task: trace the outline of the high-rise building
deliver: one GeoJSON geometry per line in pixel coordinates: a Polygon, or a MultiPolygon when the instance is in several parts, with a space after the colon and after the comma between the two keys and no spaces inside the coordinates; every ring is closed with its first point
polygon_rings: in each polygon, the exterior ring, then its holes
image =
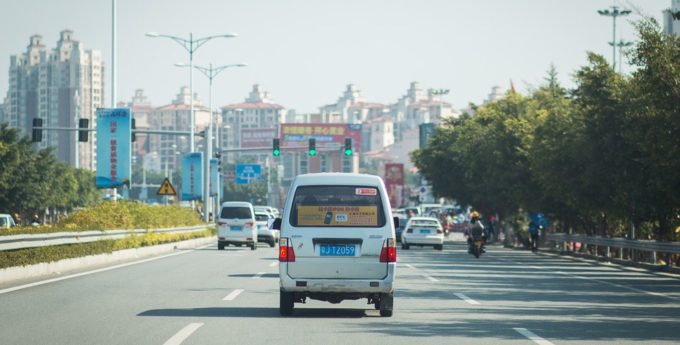
{"type": "Polygon", "coordinates": [[[680,0],[672,0],[671,8],[663,11],[664,31],[668,34],[680,35],[680,0]]]}
{"type": "MultiPolygon", "coordinates": [[[[190,131],[190,104],[191,98],[189,87],[182,87],[175,99],[170,104],[153,109],[148,115],[148,120],[147,124],[140,123],[140,125],[146,125],[149,129],[176,131],[190,131]]],[[[190,146],[189,136],[182,136],[164,134],[160,135],[148,135],[148,149],[150,153],[157,152],[160,159],[160,167],[164,170],[174,171],[180,167],[181,161],[181,154],[189,152],[190,146]]],[[[207,107],[203,106],[194,93],[194,114],[197,134],[208,125],[209,113],[207,107]]],[[[199,152],[202,151],[202,143],[197,139],[195,150],[199,152]]]]}
{"type": "MultiPolygon", "coordinates": [[[[149,118],[154,109],[144,93],[144,89],[137,89],[130,102],[127,103],[123,102],[119,102],[117,106],[120,107],[126,107],[130,108],[132,117],[135,119],[135,125],[136,129],[150,129],[149,122],[149,118]]],[[[151,152],[150,147],[149,134],[136,134],[136,141],[132,145],[132,156],[139,160],[146,155],[151,152]]]]}
{"type": "MultiPolygon", "coordinates": [[[[49,51],[45,47],[42,35],[32,35],[25,53],[10,56],[9,85],[6,101],[6,112],[5,117],[11,127],[19,128],[23,135],[31,134],[32,118],[41,118],[45,127],[78,127],[78,118],[89,118],[91,127],[95,127],[95,109],[104,105],[104,63],[101,52],[97,50],[85,50],[81,42],[74,40],[73,31],[64,30],[60,34],[56,47],[49,51]]],[[[90,135],[87,143],[77,143],[77,132],[55,131],[46,130],[42,141],[36,144],[36,148],[54,147],[56,155],[61,161],[94,171],[96,164],[95,135],[90,135]]]]}

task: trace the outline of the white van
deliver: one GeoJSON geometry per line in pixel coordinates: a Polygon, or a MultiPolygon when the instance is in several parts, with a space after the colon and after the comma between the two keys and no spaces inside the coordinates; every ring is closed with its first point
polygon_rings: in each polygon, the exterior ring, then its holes
{"type": "Polygon", "coordinates": [[[14,220],[11,215],[7,214],[0,214],[0,229],[7,228],[5,229],[10,228],[16,226],[14,220]]]}
{"type": "Polygon", "coordinates": [[[248,202],[224,202],[222,205],[219,219],[217,223],[218,237],[218,250],[223,250],[226,245],[233,244],[240,247],[245,244],[253,250],[257,249],[257,229],[255,215],[252,204],[248,202]]]}
{"type": "Polygon", "coordinates": [[[337,303],[349,299],[355,300],[365,298],[379,310],[381,316],[391,316],[393,311],[393,284],[396,268],[396,253],[395,222],[399,221],[392,218],[389,200],[382,180],[377,176],[361,174],[335,173],[298,175],[293,181],[286,200],[283,217],[275,220],[273,228],[281,230],[279,246],[280,310],[281,315],[292,315],[295,303],[303,303],[307,298],[337,303]]]}

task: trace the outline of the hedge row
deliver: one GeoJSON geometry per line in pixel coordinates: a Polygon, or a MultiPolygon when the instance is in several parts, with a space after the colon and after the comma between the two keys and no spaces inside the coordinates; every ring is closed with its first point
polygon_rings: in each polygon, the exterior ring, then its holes
{"type": "Polygon", "coordinates": [[[156,245],[213,236],[215,235],[215,229],[207,229],[202,231],[170,234],[152,233],[141,235],[132,235],[123,239],[98,241],[85,243],[43,247],[31,248],[7,251],[0,251],[0,268],[31,265],[34,264],[59,261],[60,260],[114,252],[115,251],[156,245]]]}
{"type": "Polygon", "coordinates": [[[94,207],[75,211],[69,215],[61,219],[57,224],[53,225],[34,227],[18,227],[1,231],[0,235],[29,234],[47,233],[66,231],[105,230],[124,229],[151,229],[199,225],[204,224],[197,212],[189,208],[182,208],[175,206],[150,205],[131,202],[120,201],[116,202],[103,202],[94,207]]]}

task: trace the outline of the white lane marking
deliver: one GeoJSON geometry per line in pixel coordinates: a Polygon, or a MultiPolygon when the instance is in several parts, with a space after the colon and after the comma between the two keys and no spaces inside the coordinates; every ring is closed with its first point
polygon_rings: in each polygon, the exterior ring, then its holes
{"type": "Polygon", "coordinates": [[[213,245],[208,245],[193,249],[174,253],[142,260],[98,269],[65,276],[36,282],[13,287],[0,290],[0,294],[11,292],[28,288],[65,280],[98,273],[116,269],[153,261],[170,257],[189,253],[194,251],[197,249],[202,249],[213,245]]]}
{"type": "Polygon", "coordinates": [[[554,345],[553,343],[543,338],[528,330],[524,328],[512,328],[516,331],[535,343],[539,345],[554,345]]]}
{"type": "Polygon", "coordinates": [[[237,289],[233,291],[230,294],[223,298],[223,301],[231,301],[233,300],[240,294],[245,290],[242,289],[237,289]]]}
{"type": "Polygon", "coordinates": [[[172,337],[165,342],[164,345],[180,345],[185,340],[194,332],[199,328],[205,324],[203,323],[191,323],[186,326],[177,333],[172,337]]]}
{"type": "Polygon", "coordinates": [[[254,279],[256,279],[261,278],[265,273],[266,272],[259,272],[252,277],[254,279]]]}
{"type": "Polygon", "coordinates": [[[278,265],[279,263],[278,261],[274,261],[268,266],[273,267],[274,267],[278,265]]]}
{"type": "MultiPolygon", "coordinates": [[[[421,275],[427,279],[433,282],[437,282],[439,281],[438,279],[431,276],[423,272],[420,272],[421,275]]],[[[405,266],[412,269],[416,269],[416,270],[418,269],[410,264],[405,264],[405,266]]]]}
{"type": "MultiPolygon", "coordinates": [[[[587,280],[597,282],[603,284],[620,288],[653,296],[662,297],[674,300],[680,301],[680,297],[671,296],[660,293],[648,291],[632,287],[610,282],[603,280],[589,277],[581,276],[571,273],[560,271],[554,271],[554,273],[558,274],[572,277],[584,280],[587,280]]],[[[511,262],[518,265],[523,265],[522,263],[512,260],[507,260],[498,258],[498,260],[507,262],[511,262]]],[[[535,266],[529,266],[533,269],[540,270],[547,270],[550,268],[546,268],[535,266]]]]}
{"type": "Polygon", "coordinates": [[[480,303],[476,301],[461,293],[454,293],[457,297],[463,300],[469,304],[474,305],[479,305],[480,303]]]}

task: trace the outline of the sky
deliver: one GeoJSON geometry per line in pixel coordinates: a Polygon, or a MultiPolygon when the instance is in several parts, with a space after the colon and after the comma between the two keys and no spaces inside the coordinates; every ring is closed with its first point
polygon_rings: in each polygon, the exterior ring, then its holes
{"type": "MultiPolygon", "coordinates": [[[[117,0],[117,54],[116,65],[117,101],[130,101],[136,89],[143,89],[155,107],[171,103],[181,86],[189,86],[189,69],[174,67],[175,62],[188,62],[189,54],[178,44],[168,39],[145,37],[147,31],[189,38],[189,32],[199,37],[236,32],[239,37],[211,40],[194,52],[195,65],[247,63],[248,67],[227,69],[214,79],[214,108],[242,102],[256,83],[269,92],[276,103],[300,113],[317,112],[320,106],[335,103],[348,84],[355,84],[367,102],[393,103],[404,94],[412,81],[420,82],[421,87],[451,89],[443,99],[461,110],[471,103],[482,103],[494,85],[508,90],[511,79],[521,93],[542,84],[551,63],[556,67],[563,85],[573,87],[572,75],[585,64],[587,51],[602,54],[611,61],[612,19],[598,15],[597,10],[616,5],[634,10],[631,15],[617,19],[617,39],[636,40],[633,22],[652,15],[661,23],[661,11],[670,7],[670,0],[322,0],[117,0]]],[[[32,34],[41,34],[48,49],[55,48],[61,30],[70,28],[87,49],[101,50],[106,62],[106,103],[111,100],[111,0],[0,0],[0,101],[7,92],[10,56],[24,52],[32,34]]],[[[194,72],[194,88],[204,103],[208,103],[208,79],[194,72]]],[[[632,70],[624,63],[623,72],[632,70]]]]}

